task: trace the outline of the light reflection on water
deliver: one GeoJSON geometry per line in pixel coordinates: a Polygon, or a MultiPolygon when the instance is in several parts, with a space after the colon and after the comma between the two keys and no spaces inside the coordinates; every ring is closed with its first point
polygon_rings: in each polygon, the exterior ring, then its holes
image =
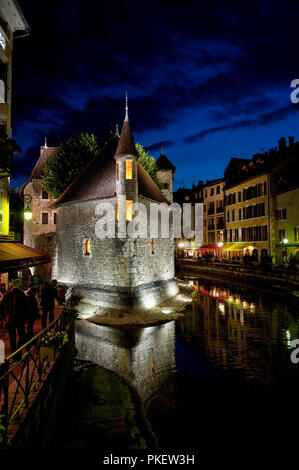
{"type": "Polygon", "coordinates": [[[238,406],[243,408],[243,420],[257,419],[262,414],[267,417],[271,428],[272,411],[267,409],[270,393],[285,390],[288,396],[299,391],[299,367],[290,362],[290,340],[299,337],[299,324],[297,306],[266,293],[240,288],[224,287],[218,282],[203,281],[192,281],[197,295],[181,320],[153,327],[121,329],[78,322],[76,344],[81,358],[88,359],[120,374],[136,387],[144,403],[149,418],[162,446],[191,444],[197,442],[194,434],[188,427],[189,419],[201,422],[208,432],[211,419],[224,422],[236,420],[236,426],[241,426],[238,415],[238,406]],[[258,406],[254,403],[258,396],[258,406]]]}

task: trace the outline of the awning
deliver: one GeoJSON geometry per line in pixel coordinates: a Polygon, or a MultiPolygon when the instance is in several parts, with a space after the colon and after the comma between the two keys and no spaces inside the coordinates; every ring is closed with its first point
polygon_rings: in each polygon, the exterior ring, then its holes
{"type": "Polygon", "coordinates": [[[223,249],[223,251],[239,251],[243,250],[247,248],[254,248],[252,244],[248,243],[234,243],[230,244],[227,244],[223,249]]]}
{"type": "Polygon", "coordinates": [[[0,272],[5,272],[13,270],[18,270],[27,267],[35,266],[46,263],[50,262],[50,255],[48,254],[22,244],[13,242],[4,242],[0,244],[0,272]]]}
{"type": "Polygon", "coordinates": [[[220,246],[219,248],[218,245],[214,244],[205,244],[200,247],[199,251],[203,250],[204,251],[213,250],[218,249],[216,250],[220,250],[220,246]]]}

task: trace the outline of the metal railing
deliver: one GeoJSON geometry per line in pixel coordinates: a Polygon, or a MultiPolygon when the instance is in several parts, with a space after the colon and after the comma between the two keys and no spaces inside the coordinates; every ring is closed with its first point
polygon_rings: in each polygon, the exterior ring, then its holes
{"type": "Polygon", "coordinates": [[[35,389],[38,383],[42,382],[43,376],[47,371],[49,367],[49,362],[41,357],[40,350],[42,343],[42,338],[50,331],[60,331],[64,330],[66,325],[63,312],[48,326],[42,330],[29,341],[21,346],[20,348],[5,358],[5,362],[0,365],[0,407],[1,423],[7,431],[7,427],[18,417],[22,408],[29,406],[30,395],[35,389]]]}

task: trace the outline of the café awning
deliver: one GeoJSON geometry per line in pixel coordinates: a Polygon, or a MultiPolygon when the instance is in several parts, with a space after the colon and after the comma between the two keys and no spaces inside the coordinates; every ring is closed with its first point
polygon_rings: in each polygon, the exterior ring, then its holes
{"type": "Polygon", "coordinates": [[[218,245],[214,244],[204,244],[206,245],[202,245],[199,250],[200,251],[202,250],[203,251],[216,250],[214,249],[220,250],[220,247],[218,245]]]}
{"type": "Polygon", "coordinates": [[[251,243],[233,243],[231,244],[226,244],[226,245],[223,249],[223,251],[241,251],[245,249],[254,248],[251,243]]]}
{"type": "Polygon", "coordinates": [[[20,243],[12,242],[4,242],[0,244],[0,272],[7,272],[7,271],[23,269],[23,268],[28,267],[36,266],[50,262],[50,255],[48,254],[27,246],[20,243]]]}

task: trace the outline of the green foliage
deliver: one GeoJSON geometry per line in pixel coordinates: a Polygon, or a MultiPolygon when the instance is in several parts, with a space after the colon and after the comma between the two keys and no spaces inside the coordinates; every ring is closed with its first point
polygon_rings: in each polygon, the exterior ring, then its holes
{"type": "Polygon", "coordinates": [[[68,342],[68,336],[67,332],[63,331],[59,331],[61,332],[48,332],[42,339],[42,345],[47,346],[53,346],[59,349],[67,342],[68,342]]]}
{"type": "Polygon", "coordinates": [[[155,158],[153,156],[149,155],[149,152],[146,152],[143,146],[138,143],[136,143],[136,147],[138,154],[138,160],[140,163],[160,189],[163,189],[163,183],[160,182],[157,176],[157,172],[158,168],[157,167],[155,158]]]}
{"type": "Polygon", "coordinates": [[[70,138],[60,145],[57,151],[48,158],[44,167],[44,172],[43,177],[44,181],[43,188],[55,198],[59,197],[74,179],[81,173],[84,168],[91,160],[95,156],[100,152],[100,146],[98,140],[93,134],[83,133],[70,138]]]}
{"type": "Polygon", "coordinates": [[[79,314],[77,310],[69,306],[64,306],[64,307],[62,311],[63,315],[68,319],[72,318],[76,319],[77,318],[79,314]]]}

